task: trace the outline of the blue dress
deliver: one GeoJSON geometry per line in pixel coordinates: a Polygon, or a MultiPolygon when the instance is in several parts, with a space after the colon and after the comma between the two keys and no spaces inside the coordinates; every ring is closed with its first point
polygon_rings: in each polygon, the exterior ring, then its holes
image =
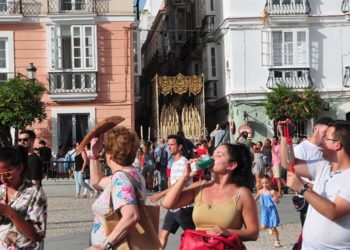
{"type": "Polygon", "coordinates": [[[271,193],[267,194],[260,193],[260,197],[261,215],[261,225],[264,225],[269,228],[276,227],[278,226],[280,222],[278,213],[275,202],[273,201],[271,193]]]}

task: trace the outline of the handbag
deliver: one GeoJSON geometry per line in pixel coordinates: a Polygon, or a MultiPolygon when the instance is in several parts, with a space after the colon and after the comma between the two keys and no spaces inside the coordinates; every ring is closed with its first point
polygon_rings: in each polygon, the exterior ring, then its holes
{"type": "Polygon", "coordinates": [[[296,195],[292,197],[292,201],[295,209],[297,210],[295,211],[300,211],[306,207],[308,203],[305,199],[304,197],[301,197],[297,195],[296,195]]]}
{"type": "Polygon", "coordinates": [[[244,245],[236,234],[234,234],[226,238],[222,236],[216,235],[208,235],[206,232],[197,230],[187,230],[182,234],[181,239],[180,246],[179,250],[242,250],[246,249],[244,245]]]}
{"type": "MultiPolygon", "coordinates": [[[[140,215],[140,218],[138,222],[128,230],[128,234],[124,239],[114,246],[113,250],[144,250],[142,249],[157,250],[162,249],[158,236],[160,206],[151,206],[145,205],[138,190],[135,182],[133,178],[127,172],[120,170],[126,175],[132,184],[134,189],[136,193],[138,206],[140,215]]],[[[108,214],[104,217],[102,225],[105,231],[107,236],[110,234],[119,222],[121,217],[121,213],[116,213],[113,208],[112,195],[112,183],[111,181],[110,194],[110,210],[108,214]]]]}

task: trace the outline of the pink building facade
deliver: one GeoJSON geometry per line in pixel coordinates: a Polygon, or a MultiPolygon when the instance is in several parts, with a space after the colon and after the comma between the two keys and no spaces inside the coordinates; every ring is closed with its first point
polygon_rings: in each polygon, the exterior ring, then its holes
{"type": "Polygon", "coordinates": [[[47,90],[43,98],[46,105],[47,119],[41,123],[32,125],[39,139],[45,139],[56,153],[59,145],[68,145],[80,140],[96,123],[107,117],[114,115],[119,115],[126,118],[122,125],[134,129],[134,102],[132,48],[132,24],[134,20],[132,1],[118,0],[43,0],[34,2],[30,0],[14,1],[0,0],[0,83],[19,73],[26,76],[29,63],[33,63],[37,68],[36,79],[44,84],[47,90]]]}

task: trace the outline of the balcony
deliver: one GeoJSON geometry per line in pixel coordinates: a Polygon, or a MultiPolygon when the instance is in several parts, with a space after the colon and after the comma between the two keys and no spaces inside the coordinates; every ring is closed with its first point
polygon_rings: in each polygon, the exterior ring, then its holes
{"type": "Polygon", "coordinates": [[[217,81],[207,81],[205,84],[205,101],[208,102],[215,102],[215,101],[217,98],[217,81]]]}
{"type": "Polygon", "coordinates": [[[310,8],[309,1],[307,0],[267,0],[265,8],[266,8],[269,15],[304,15],[309,14],[311,9],[310,8]]]}
{"type": "Polygon", "coordinates": [[[202,36],[204,36],[209,33],[213,33],[215,30],[215,15],[206,15],[202,20],[200,34],[202,36]]]}
{"type": "Polygon", "coordinates": [[[312,87],[312,80],[310,74],[310,69],[308,68],[270,68],[269,71],[269,75],[267,83],[267,88],[272,89],[276,88],[278,84],[279,85],[284,85],[289,88],[296,89],[303,89],[312,87]]]}
{"type": "Polygon", "coordinates": [[[183,60],[187,58],[196,48],[199,42],[198,41],[198,37],[196,32],[195,32],[191,34],[181,48],[181,51],[180,56],[181,60],[183,60]]]}
{"type": "Polygon", "coordinates": [[[0,0],[0,15],[4,15],[21,14],[22,12],[22,8],[21,1],[2,1],[0,0]]]}
{"type": "Polygon", "coordinates": [[[17,22],[22,20],[23,19],[22,6],[22,1],[20,0],[7,1],[5,0],[0,0],[0,22],[17,22]]]}
{"type": "Polygon", "coordinates": [[[78,15],[83,14],[89,14],[100,15],[105,14],[109,12],[109,1],[111,0],[48,0],[48,13],[51,15],[63,15],[68,14],[72,15],[74,14],[78,15]]]}
{"type": "Polygon", "coordinates": [[[60,102],[88,101],[95,100],[97,96],[97,84],[96,86],[97,72],[50,72],[49,75],[49,95],[52,100],[60,102]]]}
{"type": "Polygon", "coordinates": [[[345,68],[343,83],[343,86],[349,88],[350,86],[350,66],[348,66],[346,67],[345,68]]]}

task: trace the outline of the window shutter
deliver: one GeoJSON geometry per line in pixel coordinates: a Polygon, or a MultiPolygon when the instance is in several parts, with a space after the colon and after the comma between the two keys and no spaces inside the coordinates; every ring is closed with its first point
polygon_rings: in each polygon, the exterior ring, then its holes
{"type": "Polygon", "coordinates": [[[284,37],[283,35],[284,40],[284,44],[283,42],[284,48],[284,65],[292,65],[294,64],[293,53],[294,55],[293,48],[293,32],[284,32],[284,37]]]}
{"type": "Polygon", "coordinates": [[[276,31],[272,32],[272,65],[275,66],[282,66],[282,44],[283,43],[282,38],[283,33],[280,31],[276,31]]]}
{"type": "Polygon", "coordinates": [[[271,65],[271,45],[272,47],[270,36],[271,38],[271,32],[267,30],[262,30],[261,35],[261,54],[262,66],[265,66],[270,67],[271,65]]]}
{"type": "Polygon", "coordinates": [[[95,42],[94,27],[90,25],[88,26],[84,26],[84,35],[83,33],[84,40],[83,44],[84,44],[83,48],[83,52],[82,55],[84,59],[84,68],[87,69],[94,69],[95,67],[95,42]]]}
{"type": "Polygon", "coordinates": [[[71,38],[72,50],[72,68],[75,69],[82,69],[83,67],[83,61],[82,36],[82,26],[77,25],[73,25],[72,27],[71,25],[71,34],[72,40],[71,38]]]}
{"type": "Polygon", "coordinates": [[[307,63],[307,59],[306,42],[306,32],[304,31],[299,31],[301,32],[297,32],[297,43],[296,56],[296,60],[297,60],[296,64],[299,65],[305,66],[307,63]]]}

